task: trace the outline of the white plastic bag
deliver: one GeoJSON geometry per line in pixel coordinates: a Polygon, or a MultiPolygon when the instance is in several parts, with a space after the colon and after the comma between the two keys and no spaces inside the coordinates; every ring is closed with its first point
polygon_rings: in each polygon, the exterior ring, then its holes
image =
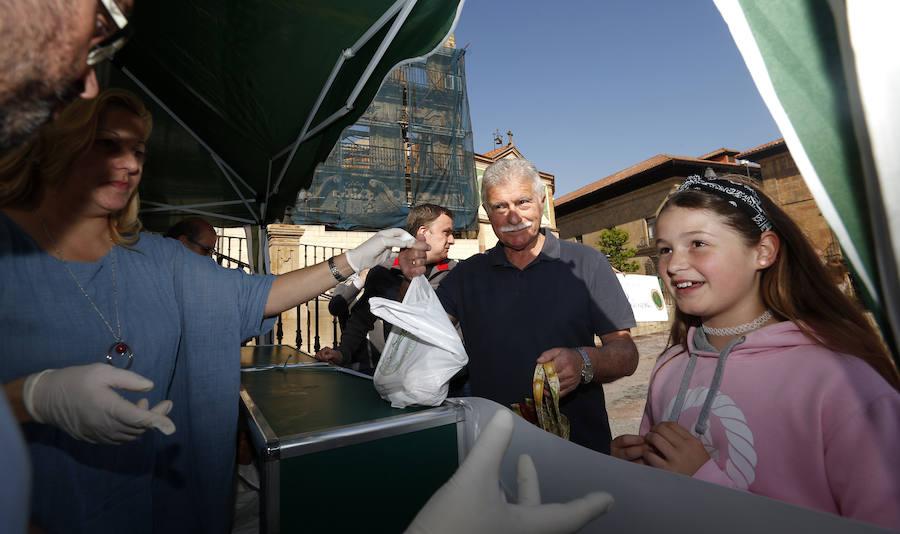
{"type": "Polygon", "coordinates": [[[469,360],[458,334],[425,276],[419,276],[412,280],[402,303],[383,298],[374,297],[369,300],[371,313],[394,325],[387,339],[373,378],[376,389],[384,399],[390,401],[393,407],[400,408],[414,404],[430,406],[436,406],[443,402],[448,392],[448,382],[469,360]]]}

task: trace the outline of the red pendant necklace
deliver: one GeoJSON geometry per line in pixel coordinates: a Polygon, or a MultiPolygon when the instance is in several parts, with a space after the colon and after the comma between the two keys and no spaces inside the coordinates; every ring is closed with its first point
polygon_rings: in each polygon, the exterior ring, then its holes
{"type": "Polygon", "coordinates": [[[113,331],[112,327],[93,300],[79,281],[63,256],[55,241],[46,226],[40,215],[38,217],[41,225],[57,255],[69,274],[105,325],[114,339],[105,357],[108,364],[126,369],[130,368],[133,362],[134,355],[129,346],[122,340],[119,314],[115,265],[115,256],[116,246],[113,242],[111,253],[111,272],[112,278],[117,331],[113,331]],[[118,364],[116,358],[124,362],[118,364]]]}

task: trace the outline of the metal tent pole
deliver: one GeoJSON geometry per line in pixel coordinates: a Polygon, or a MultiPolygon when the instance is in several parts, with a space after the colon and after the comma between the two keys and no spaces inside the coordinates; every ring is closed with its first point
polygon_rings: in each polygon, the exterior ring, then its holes
{"type": "Polygon", "coordinates": [[[272,189],[267,191],[266,199],[278,192],[281,183],[299,147],[302,143],[352,110],[356,99],[377,65],[403,25],[418,0],[398,0],[357,40],[352,47],[343,51],[336,62],[320,94],[286,160],[272,189]],[[385,37],[382,41],[353,90],[345,105],[311,130],[308,130],[321,104],[332,85],[345,60],[353,57],[361,46],[365,45],[397,12],[399,12],[385,37]]]}

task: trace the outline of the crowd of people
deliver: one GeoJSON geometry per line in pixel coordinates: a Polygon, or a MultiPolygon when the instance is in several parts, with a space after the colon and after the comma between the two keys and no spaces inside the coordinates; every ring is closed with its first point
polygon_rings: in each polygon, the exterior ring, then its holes
{"type": "MultiPolygon", "coordinates": [[[[4,445],[0,527],[5,532],[25,532],[30,524],[47,532],[227,532],[235,456],[240,342],[271,329],[275,316],[353,277],[368,272],[338,347],[320,350],[320,360],[349,365],[375,324],[366,299],[376,295],[401,300],[412,278],[426,274],[451,321],[458,326],[469,357],[463,392],[508,406],[529,396],[534,365],[553,361],[560,383],[560,411],[571,421],[571,441],[614,457],[887,527],[900,528],[900,461],[890,452],[900,437],[900,377],[885,346],[860,307],[833,284],[797,225],[761,191],[737,179],[689,177],[658,213],[656,241],[660,276],[677,305],[668,347],[655,366],[639,435],[611,436],[602,385],[635,372],[639,355],[628,330],[635,326],[631,308],[605,256],[588,246],[559,240],[539,224],[546,198],[536,167],[524,159],[502,160],[485,169],[480,193],[498,245],[457,263],[446,259],[453,238],[453,212],[431,204],[413,207],[405,229],[383,229],[359,246],[316,265],[278,276],[247,274],[211,263],[216,234],[205,221],[189,219],[166,237],[142,231],[138,192],[153,119],[138,97],[120,89],[99,90],[93,67],[121,46],[130,5],[112,0],[15,0],[0,19],[0,33],[16,44],[0,53],[0,270],[2,274],[0,435],[4,445]]],[[[482,488],[496,494],[497,469],[512,430],[508,414],[495,417],[458,473],[438,491],[412,523],[410,532],[473,532],[553,524],[541,532],[575,530],[609,508],[611,497],[601,493],[551,508],[527,498],[528,515],[505,513],[509,504],[493,495],[484,514],[461,514],[482,488]]],[[[520,459],[520,483],[537,484],[533,464],[520,459]]]]}

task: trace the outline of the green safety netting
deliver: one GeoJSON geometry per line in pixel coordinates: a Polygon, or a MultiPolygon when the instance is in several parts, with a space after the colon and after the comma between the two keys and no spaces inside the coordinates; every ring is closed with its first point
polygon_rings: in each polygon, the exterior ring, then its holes
{"type": "Polygon", "coordinates": [[[425,60],[396,68],[384,83],[366,112],[355,124],[346,128],[328,158],[317,170],[309,190],[302,190],[290,215],[294,224],[325,224],[340,228],[369,228],[402,227],[411,206],[427,202],[450,208],[454,213],[454,227],[459,230],[473,229],[477,220],[477,200],[472,133],[466,91],[463,51],[448,47],[443,47],[425,60]]]}
{"type": "Polygon", "coordinates": [[[282,218],[301,190],[310,184],[316,164],[325,159],[342,131],[364,112],[385,77],[401,62],[427,55],[441,45],[455,26],[463,0],[437,1],[395,0],[191,0],[156,0],[136,3],[134,38],[116,59],[109,83],[135,90],[147,101],[156,121],[149,145],[149,158],[141,185],[142,219],[149,229],[160,230],[188,215],[199,214],[219,226],[259,225],[282,218]]]}
{"type": "Polygon", "coordinates": [[[900,134],[900,66],[893,52],[900,48],[900,35],[893,26],[900,13],[900,4],[894,0],[796,0],[789,2],[770,0],[715,0],[754,80],[816,202],[837,237],[870,307],[897,359],[897,343],[900,339],[900,282],[897,265],[900,254],[900,165],[895,155],[900,134]]]}

